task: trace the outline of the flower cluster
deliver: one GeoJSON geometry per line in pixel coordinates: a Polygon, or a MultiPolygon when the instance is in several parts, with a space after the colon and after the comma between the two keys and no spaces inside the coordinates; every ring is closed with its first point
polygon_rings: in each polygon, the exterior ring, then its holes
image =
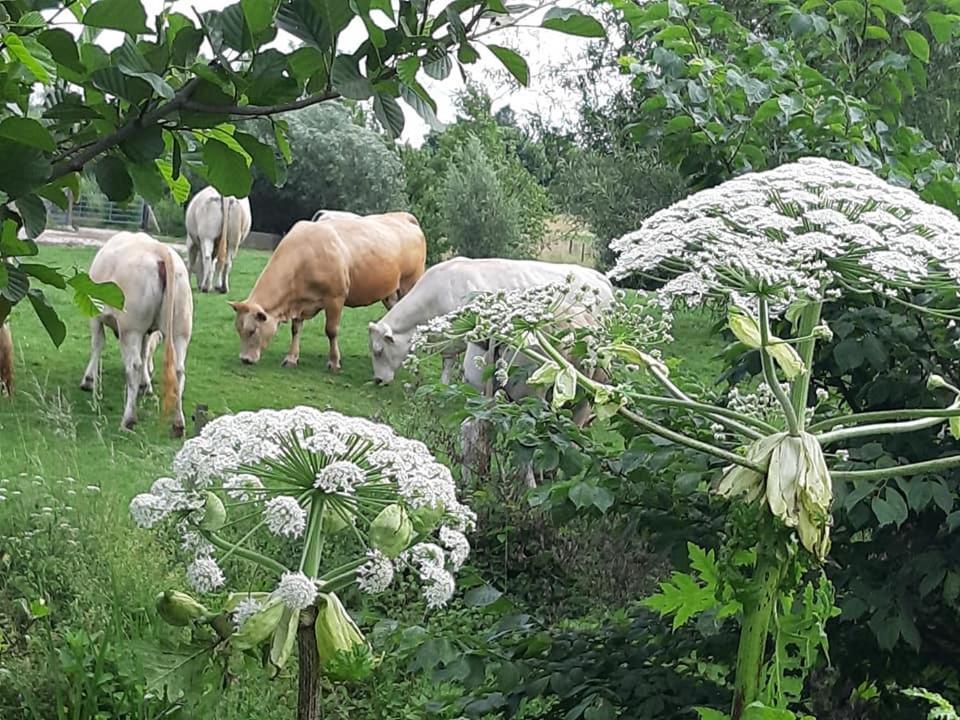
{"type": "Polygon", "coordinates": [[[889,184],[866,170],[823,158],[805,158],[768,171],[747,174],[695,194],[649,217],[640,228],[610,243],[619,258],[610,275],[616,279],[634,275],[657,278],[665,283],[659,291],[665,305],[681,302],[697,306],[706,296],[727,295],[746,305],[739,294],[753,295],[761,289],[779,294],[778,311],[797,298],[831,299],[841,287],[894,294],[898,288],[923,286],[944,279],[960,282],[960,221],[950,211],[924,202],[911,190],[889,184]]]}
{"type": "MultiPolygon", "coordinates": [[[[337,591],[344,582],[355,582],[363,592],[376,593],[388,589],[396,574],[413,568],[421,580],[429,607],[443,606],[454,592],[453,574],[464,564],[470,548],[464,533],[475,525],[475,514],[457,499],[455,485],[448,469],[437,461],[423,443],[400,437],[389,426],[301,406],[287,411],[266,410],[221,417],[206,425],[199,436],[186,442],[174,460],[174,477],[161,478],[130,502],[131,516],[140,527],[150,528],[172,518],[181,536],[181,546],[192,558],[186,573],[188,585],[202,594],[217,591],[228,581],[216,558],[219,548],[227,555],[264,563],[278,573],[278,585],[269,597],[296,611],[313,605],[318,593],[337,591]],[[258,553],[258,531],[289,541],[299,540],[305,549],[323,546],[322,536],[335,536],[358,546],[358,559],[332,574],[293,571],[258,553]],[[434,532],[445,549],[428,542],[434,532]],[[427,562],[422,547],[435,548],[427,562]],[[425,541],[409,550],[410,542],[425,541]]],[[[237,627],[260,612],[249,603],[237,609],[237,627]]]]}

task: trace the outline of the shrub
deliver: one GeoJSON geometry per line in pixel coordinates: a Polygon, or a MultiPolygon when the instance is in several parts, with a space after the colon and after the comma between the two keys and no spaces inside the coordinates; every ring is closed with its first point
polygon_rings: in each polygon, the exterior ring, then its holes
{"type": "Polygon", "coordinates": [[[515,198],[508,194],[502,185],[494,167],[476,138],[471,138],[448,172],[444,185],[442,208],[443,229],[451,249],[456,254],[479,258],[500,257],[522,257],[530,254],[531,239],[521,234],[521,209],[515,198]]]}

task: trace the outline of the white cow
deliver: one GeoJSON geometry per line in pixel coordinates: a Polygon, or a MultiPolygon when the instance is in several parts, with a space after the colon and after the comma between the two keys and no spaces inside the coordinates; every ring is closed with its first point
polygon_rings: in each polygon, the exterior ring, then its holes
{"type": "Polygon", "coordinates": [[[124,293],[124,310],[107,307],[91,321],[91,356],[81,383],[81,389],[92,390],[104,343],[104,325],[110,327],[119,340],[126,377],[126,401],[121,428],[129,431],[137,423],[136,406],[139,392],[150,393],[153,352],[162,336],[165,346],[162,380],[164,414],[173,413],[173,436],[182,437],[185,422],[182,407],[185,361],[192,330],[193,303],[188,272],[183,260],[173,248],[155,240],[145,233],[122,232],[115,235],[99,250],[88,273],[95,282],[115,282],[124,293]]]}
{"type": "MultiPolygon", "coordinates": [[[[413,288],[380,321],[369,324],[369,340],[376,383],[390,383],[409,352],[412,338],[416,327],[460,308],[476,293],[527,288],[548,284],[562,284],[571,273],[575,277],[576,286],[586,285],[599,290],[601,302],[613,301],[613,290],[610,281],[597,271],[577,265],[524,260],[492,259],[473,259],[457,257],[429,268],[413,288]]],[[[444,356],[442,382],[450,383],[456,357],[464,348],[451,348],[444,356]]]]}
{"type": "Polygon", "coordinates": [[[217,292],[227,293],[229,289],[229,275],[239,246],[250,232],[252,221],[249,199],[222,195],[212,186],[208,186],[198,193],[188,205],[185,219],[187,234],[188,263],[190,271],[196,274],[198,289],[202,292],[210,292],[216,283],[217,292]]]}
{"type": "Polygon", "coordinates": [[[348,218],[357,219],[363,216],[347,211],[327,210],[318,210],[311,219],[312,222],[317,222],[323,220],[339,219],[348,218]]]}

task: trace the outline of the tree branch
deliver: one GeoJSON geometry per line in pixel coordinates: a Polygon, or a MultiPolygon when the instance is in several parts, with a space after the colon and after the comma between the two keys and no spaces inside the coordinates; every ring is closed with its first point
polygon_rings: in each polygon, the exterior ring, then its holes
{"type": "Polygon", "coordinates": [[[326,91],[287,104],[264,106],[231,106],[213,105],[186,100],[182,105],[182,110],[213,114],[221,114],[256,117],[260,117],[279,114],[311,106],[323,102],[339,98],[340,94],[335,91],[326,91]]]}
{"type": "Polygon", "coordinates": [[[182,108],[194,91],[200,82],[200,78],[193,78],[180,89],[171,100],[131,121],[111,134],[105,137],[81,151],[71,160],[62,162],[55,165],[47,182],[51,182],[65,175],[82,170],[86,163],[123,142],[139,130],[156,124],[164,117],[182,108]]]}

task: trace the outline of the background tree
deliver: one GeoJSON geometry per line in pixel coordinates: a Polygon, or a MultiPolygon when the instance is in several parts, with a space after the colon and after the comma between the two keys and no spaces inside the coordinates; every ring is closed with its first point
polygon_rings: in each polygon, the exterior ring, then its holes
{"type": "Polygon", "coordinates": [[[403,184],[403,168],[398,156],[377,132],[354,121],[349,109],[338,103],[330,103],[291,113],[287,118],[289,124],[288,137],[290,144],[298,149],[288,166],[285,181],[278,187],[262,174],[258,175],[250,195],[256,229],[283,234],[298,220],[311,218],[318,209],[344,210],[364,214],[405,209],[407,204],[403,184]]]}
{"type": "MultiPolygon", "coordinates": [[[[0,203],[3,207],[0,237],[0,320],[5,320],[14,305],[27,298],[57,344],[66,336],[64,326],[35,283],[73,289],[79,305],[93,313],[98,301],[121,303],[118,289],[97,287],[82,273],[69,277],[42,263],[19,261],[39,254],[34,242],[17,238],[21,226],[31,239],[45,229],[45,200],[65,206],[67,189],[77,195],[78,175],[90,166],[104,194],[113,201],[127,201],[137,194],[151,202],[160,199],[165,184],[180,202],[190,193],[182,171],[188,166],[226,195],[246,196],[251,189],[253,165],[274,183],[281,178],[283,165],[292,159],[283,113],[340,98],[372,100],[375,117],[396,136],[405,124],[400,99],[431,120],[436,106],[417,77],[447,78],[454,66],[476,62],[479,45],[486,45],[517,79],[527,81],[526,62],[514,51],[488,43],[488,35],[511,14],[500,0],[464,0],[434,16],[428,3],[382,1],[346,4],[337,0],[277,0],[273,2],[238,2],[191,17],[165,8],[149,21],[140,0],[99,0],[95,2],[8,0],[2,4],[2,76],[6,102],[0,113],[0,152],[6,160],[0,170],[0,203]],[[339,35],[357,18],[367,33],[357,49],[345,49],[339,35]],[[123,33],[121,46],[108,52],[96,41],[103,28],[123,33]],[[294,36],[299,44],[286,51],[269,46],[280,28],[294,36]],[[257,119],[274,143],[263,143],[252,127],[238,128],[237,119],[257,119]],[[38,84],[43,90],[43,113],[30,103],[38,84]],[[200,53],[205,41],[213,55],[204,58],[200,53]],[[64,28],[82,25],[78,37],[64,28]]],[[[544,15],[544,27],[576,34],[603,33],[597,22],[573,10],[544,15]]]]}
{"type": "Polygon", "coordinates": [[[479,258],[502,257],[524,257],[530,254],[530,238],[524,235],[521,220],[522,209],[518,201],[503,187],[491,162],[486,156],[479,140],[471,137],[448,171],[443,189],[442,214],[443,230],[453,254],[479,258]]]}

